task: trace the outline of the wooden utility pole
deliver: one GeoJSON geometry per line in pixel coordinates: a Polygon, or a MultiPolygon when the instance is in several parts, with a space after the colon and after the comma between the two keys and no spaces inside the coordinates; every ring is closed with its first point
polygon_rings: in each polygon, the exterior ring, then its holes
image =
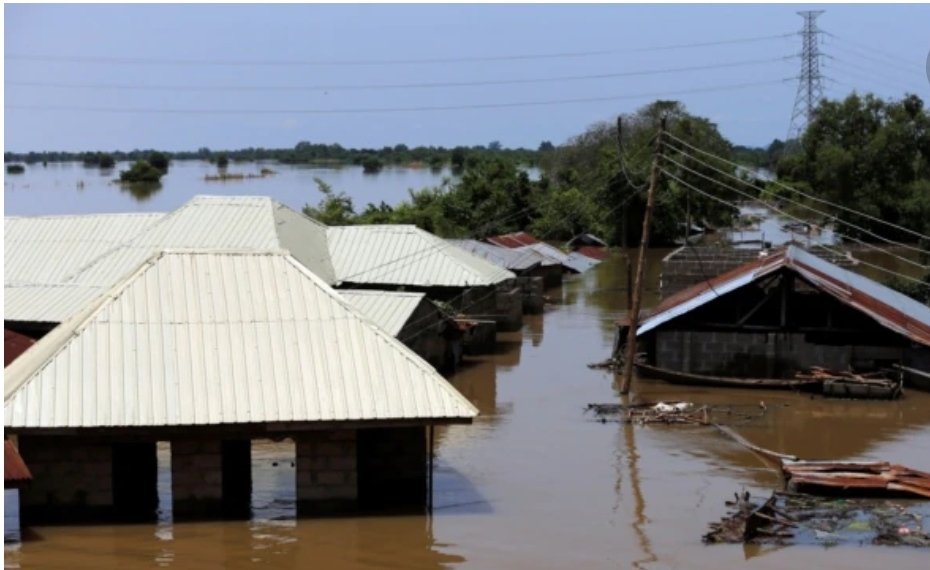
{"type": "Polygon", "coordinates": [[[662,151],[662,140],[666,121],[663,116],[656,138],[654,155],[652,164],[640,245],[636,271],[631,309],[628,314],[629,326],[626,347],[622,380],[620,391],[621,395],[629,394],[632,379],[636,354],[636,334],[639,324],[639,314],[641,306],[645,261],[649,240],[652,214],[654,206],[654,200],[659,178],[659,162],[662,151]]]}
{"type": "MultiPolygon", "coordinates": [[[[628,315],[632,308],[632,271],[628,248],[628,209],[626,204],[629,200],[624,198],[625,202],[622,209],[621,240],[621,245],[624,252],[625,264],[626,286],[626,306],[628,315]]],[[[622,115],[617,117],[617,142],[618,146],[620,174],[624,174],[623,169],[622,115]]]]}

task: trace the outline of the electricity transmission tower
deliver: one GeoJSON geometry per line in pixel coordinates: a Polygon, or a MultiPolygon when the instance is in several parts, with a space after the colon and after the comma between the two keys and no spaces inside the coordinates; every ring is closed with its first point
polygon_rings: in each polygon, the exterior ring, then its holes
{"type": "Polygon", "coordinates": [[[813,117],[815,107],[823,97],[822,77],[820,70],[819,30],[817,26],[816,19],[825,11],[819,10],[797,12],[804,18],[804,27],[802,32],[803,46],[801,54],[801,70],[796,98],[789,127],[788,140],[796,139],[802,134],[813,117]]]}

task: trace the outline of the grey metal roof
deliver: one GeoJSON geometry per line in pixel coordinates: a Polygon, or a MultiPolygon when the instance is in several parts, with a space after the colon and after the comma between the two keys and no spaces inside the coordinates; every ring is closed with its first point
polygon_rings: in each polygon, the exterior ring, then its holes
{"type": "Polygon", "coordinates": [[[429,287],[464,287],[493,285],[515,277],[512,272],[460,249],[436,236],[411,225],[359,225],[328,228],[327,236],[337,283],[352,283],[395,286],[402,285],[429,287]]]}
{"type": "Polygon", "coordinates": [[[920,344],[930,347],[930,307],[890,288],[852,271],[842,268],[796,246],[792,245],[780,251],[745,264],[726,273],[678,292],[664,300],[656,307],[652,314],[641,323],[637,331],[637,336],[644,334],[725,294],[740,288],[782,268],[791,269],[819,289],[876,320],[879,324],[920,344]]]}
{"type": "Polygon", "coordinates": [[[266,422],[299,422],[408,419],[423,420],[469,421],[478,411],[425,361],[363,316],[292,255],[282,252],[178,252],[157,253],[34,345],[5,370],[4,423],[9,428],[27,428],[200,425],[266,422]]]}
{"type": "Polygon", "coordinates": [[[73,314],[97,294],[112,286],[154,253],[169,248],[206,248],[261,250],[277,249],[286,250],[327,282],[333,282],[334,274],[329,258],[325,226],[298,213],[267,197],[228,197],[196,196],[171,213],[133,220],[133,216],[74,216],[84,222],[75,224],[61,218],[47,222],[37,218],[14,219],[19,247],[15,255],[15,273],[5,275],[5,319],[22,321],[61,322],[73,314]],[[44,269],[42,260],[36,261],[38,268],[30,268],[30,260],[43,255],[54,260],[64,260],[62,268],[44,269]],[[60,239],[50,240],[44,236],[54,236],[58,226],[69,230],[60,239]],[[101,231],[104,238],[93,237],[101,231]]]}
{"type": "Polygon", "coordinates": [[[530,249],[518,248],[507,248],[488,243],[470,239],[448,239],[447,241],[461,249],[497,265],[513,271],[524,271],[542,264],[549,264],[550,260],[542,255],[530,249]]]}
{"type": "Polygon", "coordinates": [[[424,302],[430,303],[424,293],[349,289],[341,289],[336,292],[341,296],[363,315],[367,317],[389,334],[396,337],[414,314],[419,305],[424,302]]]}

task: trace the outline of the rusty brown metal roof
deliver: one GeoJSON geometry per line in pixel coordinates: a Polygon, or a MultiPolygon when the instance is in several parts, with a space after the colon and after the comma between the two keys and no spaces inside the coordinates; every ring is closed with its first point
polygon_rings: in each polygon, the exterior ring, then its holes
{"type": "Polygon", "coordinates": [[[884,462],[835,462],[827,461],[821,462],[799,461],[782,463],[782,469],[788,482],[798,488],[803,488],[812,492],[827,491],[831,489],[865,491],[878,495],[890,492],[906,493],[930,499],[930,474],[903,466],[884,462]]]}
{"type": "Polygon", "coordinates": [[[522,231],[495,236],[487,238],[487,241],[496,245],[509,248],[515,248],[540,243],[535,237],[528,233],[522,231]]]}
{"type": "Polygon", "coordinates": [[[32,475],[24,462],[17,449],[10,440],[6,440],[4,447],[5,486],[9,486],[28,481],[32,479],[32,475]]]}
{"type": "MultiPolygon", "coordinates": [[[[930,346],[930,307],[875,281],[831,263],[794,245],[789,246],[671,295],[654,308],[638,327],[637,335],[641,335],[718,297],[745,286],[775,271],[785,268],[790,269],[819,289],[851,307],[871,317],[881,325],[924,346],[930,346]]],[[[629,323],[620,320],[621,325],[629,323]]]]}
{"type": "Polygon", "coordinates": [[[6,367],[36,342],[35,340],[27,336],[5,328],[4,333],[4,366],[6,367]]]}

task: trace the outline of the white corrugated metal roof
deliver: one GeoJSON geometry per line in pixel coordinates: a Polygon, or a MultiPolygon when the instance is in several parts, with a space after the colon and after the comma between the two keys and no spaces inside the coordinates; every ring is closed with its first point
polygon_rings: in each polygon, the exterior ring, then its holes
{"type": "Polygon", "coordinates": [[[45,240],[44,235],[53,235],[60,221],[44,226],[37,219],[20,218],[23,251],[16,252],[17,278],[11,282],[12,275],[5,275],[5,318],[9,320],[52,322],[61,322],[81,308],[95,290],[101,292],[120,280],[155,252],[171,248],[211,248],[265,251],[270,249],[285,250],[327,282],[333,282],[334,275],[327,247],[325,226],[298,213],[267,197],[232,197],[196,196],[170,214],[138,221],[141,231],[135,231],[128,219],[124,222],[117,216],[74,216],[90,219],[57,241],[45,240]],[[44,253],[56,260],[68,260],[62,270],[28,269],[28,260],[44,253]],[[94,233],[102,228],[110,241],[94,250],[93,254],[83,254],[86,241],[94,241],[94,233]],[[116,219],[108,226],[98,220],[116,219]],[[124,230],[124,241],[118,241],[120,230],[124,230]]]}
{"type": "Polygon", "coordinates": [[[341,296],[363,315],[367,317],[389,334],[396,337],[413,315],[417,308],[426,298],[424,293],[350,289],[341,289],[336,292],[341,296]]]}
{"type": "Polygon", "coordinates": [[[448,242],[470,253],[497,265],[513,271],[523,271],[541,264],[549,265],[549,259],[534,251],[522,248],[507,248],[471,239],[447,239],[448,242]]]}
{"type": "Polygon", "coordinates": [[[4,223],[4,285],[31,284],[57,284],[63,282],[81,267],[92,262],[151,226],[166,215],[161,213],[148,214],[113,214],[62,216],[6,217],[4,223]]]}
{"type": "Polygon", "coordinates": [[[204,425],[208,424],[413,419],[468,420],[478,411],[426,362],[360,314],[323,281],[287,253],[223,252],[167,252],[154,255],[128,276],[47,335],[5,369],[5,426],[19,428],[204,425]]]}
{"type": "Polygon", "coordinates": [[[327,234],[332,262],[338,283],[359,283],[383,285],[393,285],[463,287],[492,285],[516,277],[513,273],[458,248],[436,236],[411,225],[363,225],[358,226],[330,227],[327,234]]]}
{"type": "Polygon", "coordinates": [[[544,242],[537,243],[521,246],[513,249],[520,251],[532,251],[544,257],[547,260],[542,265],[554,265],[558,264],[565,265],[568,260],[568,255],[557,248],[544,242]]]}

